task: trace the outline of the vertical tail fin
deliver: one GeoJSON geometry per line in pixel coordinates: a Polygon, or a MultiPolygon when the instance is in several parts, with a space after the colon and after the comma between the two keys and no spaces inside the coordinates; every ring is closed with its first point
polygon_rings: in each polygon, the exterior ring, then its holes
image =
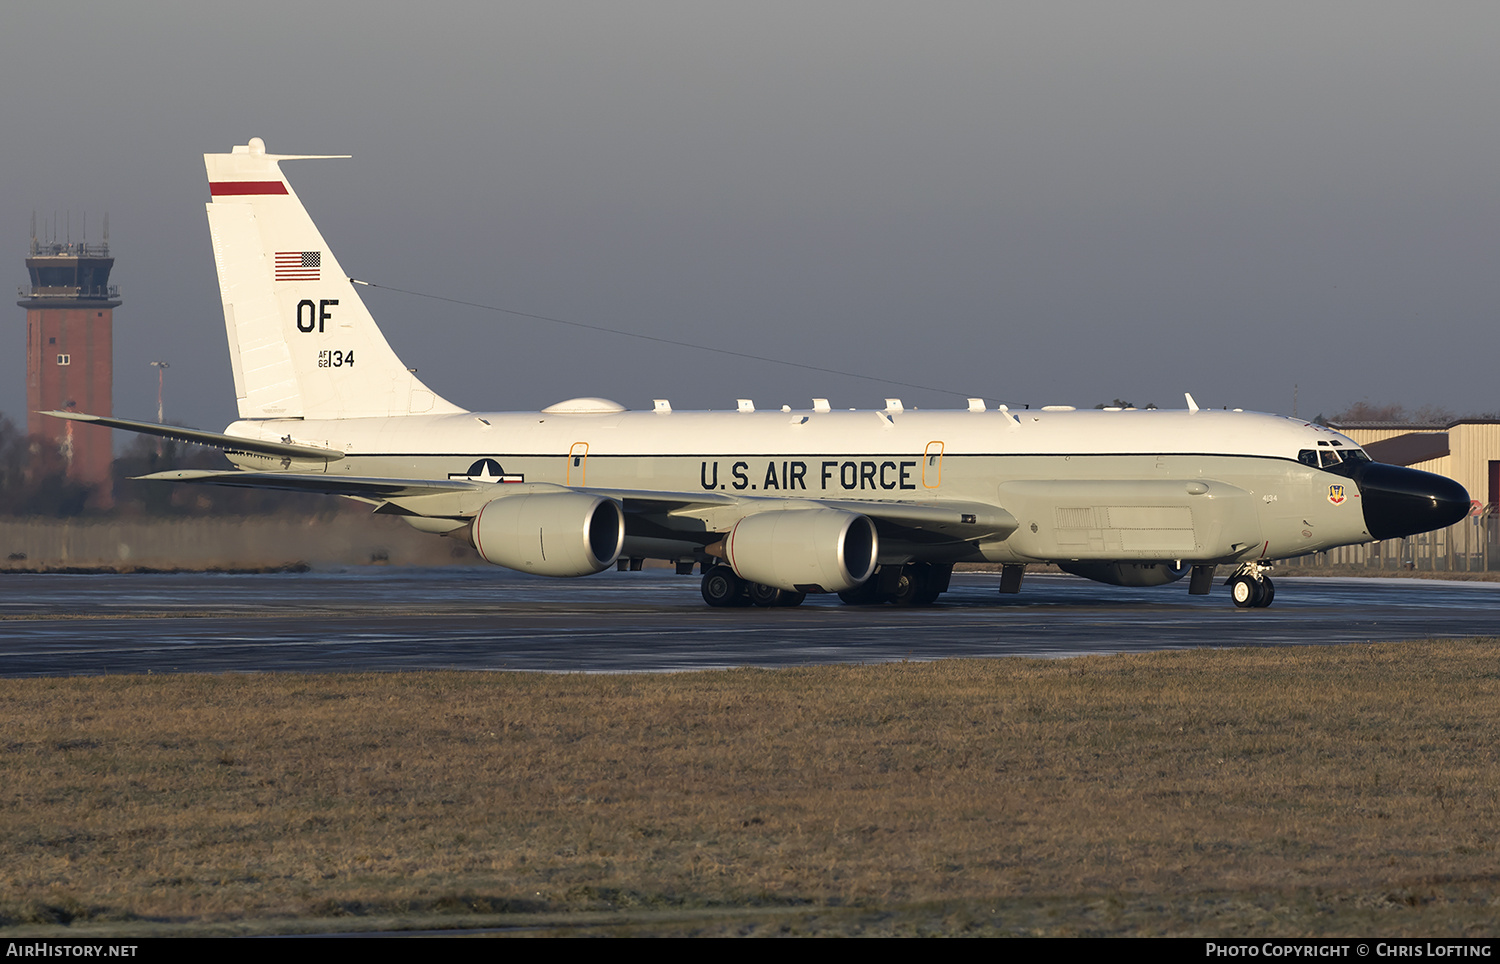
{"type": "Polygon", "coordinates": [[[314,156],[267,154],[260,138],[252,138],[248,145],[235,147],[233,153],[204,155],[213,200],[207,205],[240,417],[326,419],[464,412],[426,387],[395,355],[280,169],[283,160],[314,156]]]}

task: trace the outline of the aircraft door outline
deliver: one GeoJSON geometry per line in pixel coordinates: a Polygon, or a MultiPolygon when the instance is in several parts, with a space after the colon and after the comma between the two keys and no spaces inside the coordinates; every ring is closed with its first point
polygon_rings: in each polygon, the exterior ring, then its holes
{"type": "Polygon", "coordinates": [[[565,473],[565,484],[572,486],[585,486],[586,464],[589,446],[588,442],[574,442],[570,448],[565,473]],[[575,473],[577,477],[576,482],[574,478],[575,473]]]}
{"type": "Polygon", "coordinates": [[[941,483],[942,462],[944,450],[944,443],[940,440],[934,440],[927,443],[922,464],[922,483],[925,488],[938,488],[941,483]]]}

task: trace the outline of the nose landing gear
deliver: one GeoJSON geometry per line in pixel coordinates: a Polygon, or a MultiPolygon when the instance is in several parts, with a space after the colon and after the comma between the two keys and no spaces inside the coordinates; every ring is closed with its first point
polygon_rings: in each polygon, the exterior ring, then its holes
{"type": "Polygon", "coordinates": [[[1243,563],[1226,581],[1234,604],[1239,608],[1264,608],[1270,606],[1275,596],[1274,585],[1268,574],[1271,567],[1257,562],[1243,563]]]}

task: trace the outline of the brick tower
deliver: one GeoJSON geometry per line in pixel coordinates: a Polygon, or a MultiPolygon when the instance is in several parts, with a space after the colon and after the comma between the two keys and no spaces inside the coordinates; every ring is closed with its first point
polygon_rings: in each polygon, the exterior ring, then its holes
{"type": "Polygon", "coordinates": [[[27,431],[35,443],[58,454],[71,480],[95,487],[92,503],[105,508],[112,504],[111,462],[112,456],[111,432],[104,428],[41,416],[38,411],[71,410],[100,415],[112,415],[112,310],[120,304],[117,287],[108,283],[113,260],[109,253],[107,217],[103,243],[39,241],[34,216],[30,249],[26,262],[31,283],[17,304],[27,310],[27,431]]]}

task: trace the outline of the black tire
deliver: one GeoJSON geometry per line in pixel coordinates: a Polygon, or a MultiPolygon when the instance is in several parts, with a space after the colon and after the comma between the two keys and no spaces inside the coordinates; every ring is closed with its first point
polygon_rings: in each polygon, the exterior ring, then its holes
{"type": "Polygon", "coordinates": [[[851,589],[846,589],[839,594],[839,601],[846,606],[877,606],[884,601],[880,596],[880,577],[878,573],[851,589]]]}
{"type": "Polygon", "coordinates": [[[1265,608],[1270,606],[1274,600],[1275,594],[1275,589],[1272,580],[1268,577],[1264,577],[1261,581],[1261,596],[1255,605],[1259,608],[1265,608]]]}
{"type": "Polygon", "coordinates": [[[746,585],[729,566],[718,565],[710,568],[703,576],[701,584],[701,593],[704,600],[708,605],[718,608],[744,606],[750,604],[745,591],[746,585]]]}
{"type": "Polygon", "coordinates": [[[1261,605],[1260,601],[1264,594],[1259,580],[1247,575],[1239,575],[1232,578],[1229,582],[1232,601],[1239,608],[1254,608],[1261,605]]]}
{"type": "Polygon", "coordinates": [[[779,599],[777,605],[784,608],[789,608],[799,606],[805,601],[807,594],[802,592],[787,591],[783,590],[779,599]]]}
{"type": "Polygon", "coordinates": [[[895,605],[905,607],[930,605],[935,601],[939,593],[935,588],[930,565],[920,563],[913,563],[903,566],[895,589],[888,596],[888,601],[895,605]]]}
{"type": "Polygon", "coordinates": [[[784,591],[777,588],[755,583],[746,583],[746,594],[749,602],[756,606],[769,608],[781,605],[784,591]]]}

